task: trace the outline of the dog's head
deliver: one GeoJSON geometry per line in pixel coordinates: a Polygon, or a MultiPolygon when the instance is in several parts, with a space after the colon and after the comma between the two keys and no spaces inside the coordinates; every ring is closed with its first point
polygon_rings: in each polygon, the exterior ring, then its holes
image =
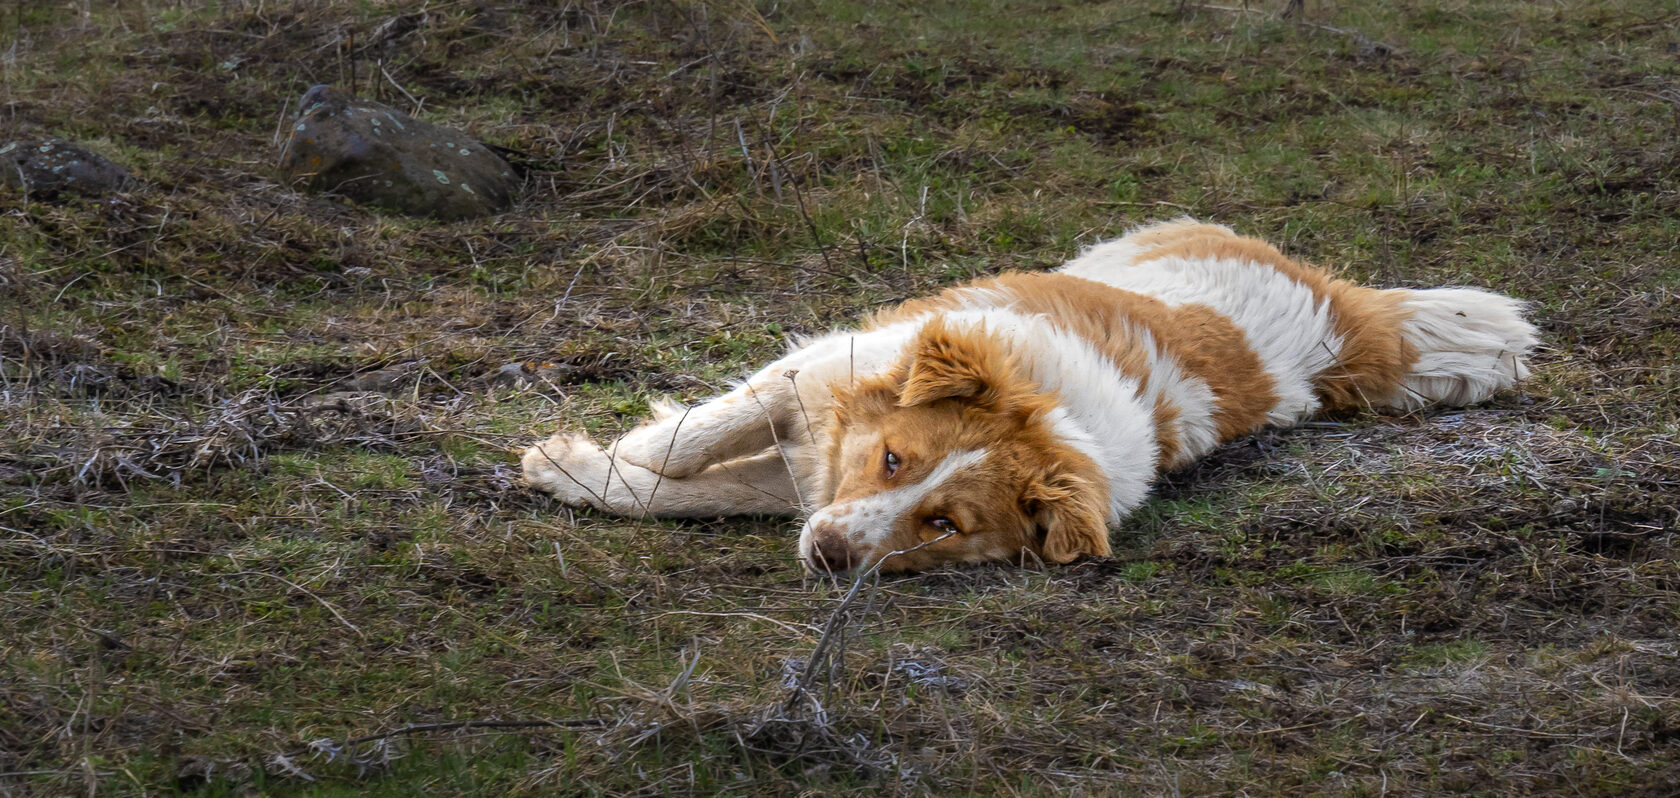
{"type": "Polygon", "coordinates": [[[924,327],[896,368],[882,376],[860,381],[837,397],[828,468],[835,491],[831,503],[812,514],[802,530],[799,549],[802,562],[817,572],[847,571],[881,562],[882,570],[921,570],[944,562],[1029,561],[1069,562],[1084,554],[1108,555],[1108,486],[1095,462],[1059,438],[1055,431],[1056,401],[1023,375],[998,340],[981,329],[953,329],[936,320],[924,327]]]}

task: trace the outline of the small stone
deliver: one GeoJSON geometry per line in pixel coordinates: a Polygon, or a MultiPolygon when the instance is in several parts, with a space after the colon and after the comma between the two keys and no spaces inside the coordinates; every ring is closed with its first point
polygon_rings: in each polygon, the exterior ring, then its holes
{"type": "Polygon", "coordinates": [[[40,199],[54,199],[63,194],[94,196],[127,189],[134,179],[128,170],[78,144],[54,138],[42,140],[16,140],[0,146],[0,185],[19,188],[40,199]]]}
{"type": "Polygon", "coordinates": [[[478,142],[461,140],[461,133],[410,117],[395,109],[325,86],[314,87],[305,94],[299,105],[311,109],[300,116],[280,156],[282,175],[310,191],[329,192],[398,212],[444,219],[459,219],[488,215],[509,207],[520,185],[506,161],[478,142]],[[470,182],[474,188],[458,191],[453,186],[470,182]]]}
{"type": "Polygon", "coordinates": [[[408,363],[394,367],[367,372],[348,378],[342,383],[343,388],[350,391],[369,392],[388,392],[405,387],[415,370],[416,363],[408,363]]]}
{"type": "Polygon", "coordinates": [[[519,387],[531,384],[556,381],[565,376],[571,369],[566,365],[547,362],[524,361],[505,364],[479,378],[494,385],[503,385],[513,387],[519,387]]]}

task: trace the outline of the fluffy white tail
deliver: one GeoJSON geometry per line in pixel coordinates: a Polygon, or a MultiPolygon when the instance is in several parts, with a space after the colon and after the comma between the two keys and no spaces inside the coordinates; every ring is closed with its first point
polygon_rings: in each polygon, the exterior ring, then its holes
{"type": "Polygon", "coordinates": [[[1482,402],[1498,391],[1509,387],[1529,375],[1524,359],[1539,340],[1535,328],[1523,318],[1524,303],[1510,297],[1474,288],[1440,288],[1409,291],[1401,304],[1411,315],[1402,325],[1402,336],[1417,352],[1417,361],[1408,371],[1396,393],[1385,404],[1405,410],[1436,403],[1458,406],[1482,402]]]}

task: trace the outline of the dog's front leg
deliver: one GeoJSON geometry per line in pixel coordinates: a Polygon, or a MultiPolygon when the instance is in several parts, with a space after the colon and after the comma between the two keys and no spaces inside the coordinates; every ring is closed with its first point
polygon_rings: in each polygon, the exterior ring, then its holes
{"type": "Polygon", "coordinates": [[[903,324],[864,332],[841,331],[813,341],[759,371],[733,391],[691,408],[668,406],[655,408],[655,420],[626,434],[613,448],[617,457],[672,478],[689,475],[710,464],[757,453],[781,444],[805,445],[814,441],[816,427],[826,422],[825,413],[832,403],[834,385],[842,385],[879,372],[895,362],[916,326],[903,324]]]}
{"type": "Polygon", "coordinates": [[[628,432],[611,447],[618,458],[673,479],[689,476],[709,465],[761,452],[774,446],[789,435],[798,433],[790,422],[799,414],[793,386],[785,373],[772,375],[767,368],[733,391],[692,407],[671,405],[656,407],[654,420],[628,432]]]}
{"type": "Polygon", "coordinates": [[[730,392],[690,408],[672,404],[654,406],[655,419],[625,434],[612,448],[616,457],[669,477],[686,477],[713,463],[755,454],[782,444],[803,444],[812,441],[811,413],[828,406],[827,368],[812,368],[835,360],[835,345],[826,343],[801,349],[765,367],[730,392]]]}
{"type": "Polygon", "coordinates": [[[525,451],[523,465],[528,484],[550,493],[566,504],[591,507],[629,517],[707,517],[757,513],[795,516],[800,510],[800,493],[789,464],[778,451],[765,453],[719,463],[684,479],[666,477],[618,458],[580,434],[562,433],[525,451]]]}

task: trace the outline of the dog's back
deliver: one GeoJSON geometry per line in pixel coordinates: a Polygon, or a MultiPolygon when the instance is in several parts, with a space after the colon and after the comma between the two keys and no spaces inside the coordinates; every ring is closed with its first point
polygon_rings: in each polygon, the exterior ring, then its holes
{"type": "Polygon", "coordinates": [[[1160,299],[1171,306],[1206,305],[1240,327],[1276,382],[1280,396],[1272,423],[1287,423],[1321,408],[1371,407],[1409,410],[1431,403],[1462,405],[1483,401],[1528,375],[1522,358],[1539,341],[1533,327],[1522,318],[1522,302],[1475,288],[1370,289],[1289,259],[1265,241],[1238,236],[1228,228],[1185,219],[1151,225],[1089,249],[1058,271],[1160,299]]]}

